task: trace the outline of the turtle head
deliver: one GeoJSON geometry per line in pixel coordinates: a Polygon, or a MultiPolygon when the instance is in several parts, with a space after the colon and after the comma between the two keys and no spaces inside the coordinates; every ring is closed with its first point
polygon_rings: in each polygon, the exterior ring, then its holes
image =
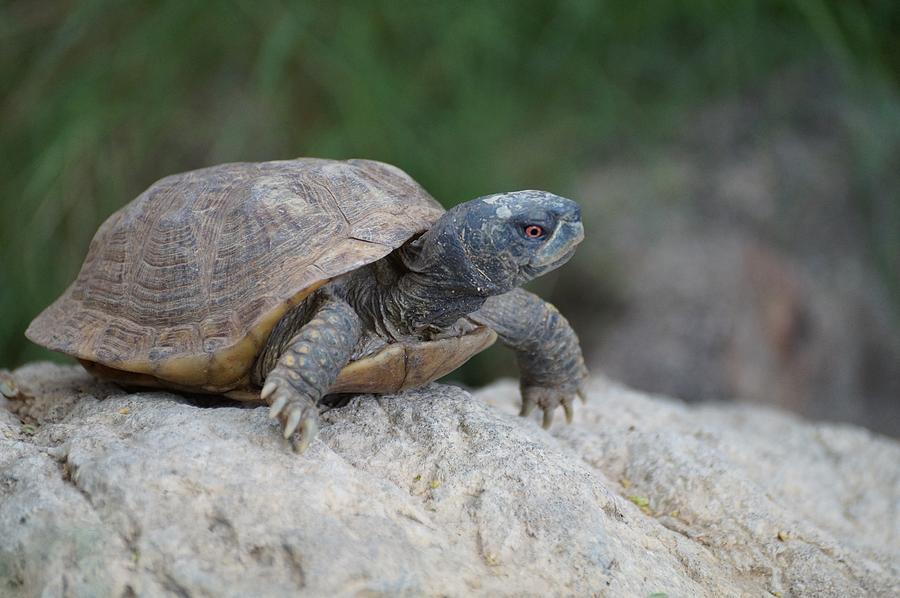
{"type": "Polygon", "coordinates": [[[501,294],[560,266],[570,259],[584,235],[579,206],[571,200],[544,191],[526,190],[485,196],[461,204],[446,212],[418,242],[416,263],[411,269],[421,272],[424,267],[432,273],[432,281],[451,284],[458,291],[484,297],[501,294]]]}

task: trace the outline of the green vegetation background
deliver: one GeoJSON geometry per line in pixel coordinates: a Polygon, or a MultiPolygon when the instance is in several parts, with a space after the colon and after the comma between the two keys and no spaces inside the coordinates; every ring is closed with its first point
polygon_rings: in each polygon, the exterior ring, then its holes
{"type": "Polygon", "coordinates": [[[852,99],[865,107],[863,121],[853,114],[834,126],[847,128],[858,163],[859,211],[870,224],[872,257],[897,295],[900,266],[900,200],[896,188],[887,204],[867,185],[900,168],[900,4],[894,0],[562,1],[470,2],[203,2],[180,0],[137,3],[93,0],[2,3],[0,7],[0,147],[0,366],[51,356],[21,336],[28,322],[74,278],[93,232],[104,218],[163,175],[227,161],[250,161],[302,156],[375,158],[402,166],[446,205],[498,190],[535,187],[570,193],[580,174],[601,165],[608,156],[641,152],[682,132],[685,115],[710,101],[751,91],[791,64],[822,65],[837,72],[852,99]]]}

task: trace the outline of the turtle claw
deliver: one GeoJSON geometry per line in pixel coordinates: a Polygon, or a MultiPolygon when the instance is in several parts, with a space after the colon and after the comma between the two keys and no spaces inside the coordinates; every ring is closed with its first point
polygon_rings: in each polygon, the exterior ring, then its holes
{"type": "Polygon", "coordinates": [[[275,381],[268,381],[263,387],[260,393],[260,398],[264,400],[269,396],[276,390],[278,386],[275,381]]]}
{"type": "Polygon", "coordinates": [[[282,392],[277,395],[274,399],[271,405],[269,413],[269,417],[272,419],[276,418],[282,410],[287,404],[289,400],[289,396],[287,392],[282,392]]]}
{"type": "Polygon", "coordinates": [[[293,447],[296,452],[302,454],[307,450],[312,440],[314,439],[318,432],[318,425],[314,419],[306,418],[300,425],[300,431],[299,435],[293,443],[293,447]]]}
{"type": "Polygon", "coordinates": [[[553,419],[555,411],[554,407],[543,407],[542,429],[549,429],[552,424],[553,419]]]}
{"type": "Polygon", "coordinates": [[[571,399],[562,401],[562,405],[564,410],[566,423],[571,424],[573,420],[574,415],[572,403],[571,399]]]}
{"type": "Polygon", "coordinates": [[[576,394],[580,394],[580,390],[532,386],[523,386],[522,391],[523,401],[520,416],[528,416],[538,406],[543,410],[542,421],[542,427],[546,429],[550,428],[553,422],[556,408],[561,406],[564,412],[566,423],[571,424],[574,418],[573,402],[576,394]]]}
{"type": "Polygon", "coordinates": [[[522,405],[519,416],[526,417],[531,414],[531,413],[537,405],[535,398],[531,394],[526,394],[523,398],[522,405]]]}
{"type": "Polygon", "coordinates": [[[294,405],[287,416],[284,426],[283,434],[285,439],[289,439],[300,424],[303,415],[301,409],[294,405]]]}
{"type": "Polygon", "coordinates": [[[280,376],[270,374],[269,379],[263,388],[261,395],[266,394],[266,400],[270,403],[269,418],[278,418],[282,425],[282,432],[285,439],[291,441],[292,446],[296,452],[302,453],[308,448],[318,431],[317,417],[319,413],[315,402],[305,393],[296,388],[280,376]]]}

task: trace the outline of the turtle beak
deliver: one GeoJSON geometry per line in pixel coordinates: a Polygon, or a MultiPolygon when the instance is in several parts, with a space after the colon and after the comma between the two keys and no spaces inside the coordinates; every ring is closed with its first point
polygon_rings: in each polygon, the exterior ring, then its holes
{"type": "Polygon", "coordinates": [[[576,212],[568,218],[561,219],[558,226],[551,237],[546,243],[541,253],[541,261],[546,262],[552,261],[562,255],[574,252],[575,247],[584,239],[584,228],[580,218],[580,214],[576,212]]]}
{"type": "Polygon", "coordinates": [[[569,243],[572,248],[584,240],[584,228],[580,219],[573,221],[563,221],[554,236],[559,235],[569,238],[569,243]]]}
{"type": "Polygon", "coordinates": [[[563,253],[573,249],[584,239],[584,228],[581,219],[581,211],[579,205],[570,200],[566,200],[559,215],[559,225],[551,238],[547,244],[547,253],[563,253]]]}
{"type": "Polygon", "coordinates": [[[540,252],[529,264],[530,274],[532,278],[543,274],[559,267],[571,259],[575,252],[577,246],[584,238],[584,227],[577,214],[575,219],[561,220],[556,230],[540,252]]]}

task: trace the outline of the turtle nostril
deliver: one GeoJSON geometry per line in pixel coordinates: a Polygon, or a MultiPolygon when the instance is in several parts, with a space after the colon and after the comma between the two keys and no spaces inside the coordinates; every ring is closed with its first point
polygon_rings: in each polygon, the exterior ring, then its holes
{"type": "Polygon", "coordinates": [[[572,201],[568,201],[556,211],[557,216],[560,221],[568,223],[581,222],[581,209],[579,205],[572,201]]]}
{"type": "Polygon", "coordinates": [[[579,205],[575,205],[572,211],[568,213],[565,219],[570,222],[581,222],[581,209],[579,205]]]}

